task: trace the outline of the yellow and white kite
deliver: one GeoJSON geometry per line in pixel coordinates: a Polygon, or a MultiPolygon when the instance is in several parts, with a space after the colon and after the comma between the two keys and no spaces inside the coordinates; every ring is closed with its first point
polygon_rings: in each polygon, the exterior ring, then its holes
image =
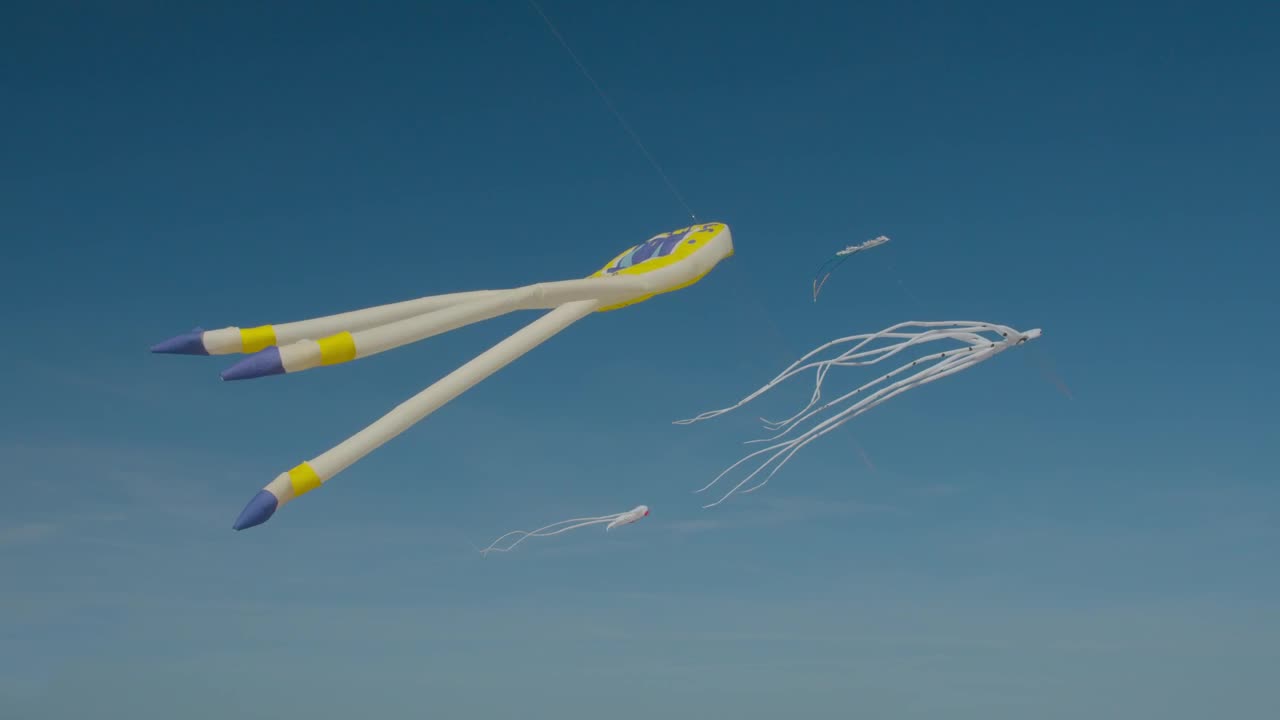
{"type": "Polygon", "coordinates": [[[151,352],[202,355],[252,353],[220,375],[226,381],[289,373],[360,359],[484,320],[521,310],[552,310],[485,351],[335,447],[277,476],[248,503],[232,527],[238,530],[264,523],[285,503],[317,487],[493,373],[590,313],[617,309],[694,284],[734,252],[730,228],[721,222],[696,224],[656,236],[623,252],[587,278],[541,283],[510,289],[454,293],[427,297],[296,322],[250,328],[228,327],[210,331],[197,329],[153,346],[151,352]]]}

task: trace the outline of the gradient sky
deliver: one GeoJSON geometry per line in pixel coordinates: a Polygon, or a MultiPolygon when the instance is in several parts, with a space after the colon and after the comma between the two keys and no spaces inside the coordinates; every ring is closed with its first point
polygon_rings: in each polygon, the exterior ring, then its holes
{"type": "MultiPolygon", "coordinates": [[[[682,208],[527,2],[486,0],[418,3],[8,3],[0,16],[0,248],[0,310],[8,338],[0,373],[0,716],[29,720],[293,718],[905,718],[1270,718],[1280,654],[1277,334],[1280,11],[1274,3],[787,2],[543,2],[543,7],[702,219],[730,223],[738,252],[694,288],[583,321],[486,381],[257,529],[230,530],[243,504],[277,473],[328,448],[534,317],[511,315],[356,363],[295,376],[222,384],[216,374],[236,359],[149,355],[150,344],[190,328],[281,322],[436,293],[586,276],[629,245],[688,222],[682,208]],[[805,449],[766,489],[706,511],[694,491],[739,457],[759,415],[782,416],[808,399],[806,381],[781,389],[757,407],[687,428],[670,422],[737,401],[813,345],[907,320],[973,319],[1044,329],[1044,339],[882,406],[805,449]],[[473,550],[507,531],[642,504],[653,515],[620,531],[585,529],[483,559],[473,550]],[[830,252],[884,232],[894,241],[845,264],[814,305],[809,280],[830,252]]],[[[867,374],[848,369],[828,381],[849,388],[867,374]]]]}

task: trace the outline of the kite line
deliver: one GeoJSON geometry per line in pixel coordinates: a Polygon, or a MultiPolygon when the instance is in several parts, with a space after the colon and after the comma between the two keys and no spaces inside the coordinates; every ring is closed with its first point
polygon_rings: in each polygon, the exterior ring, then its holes
{"type": "Polygon", "coordinates": [[[698,222],[696,215],[657,160],[606,94],[546,14],[535,0],[529,0],[529,3],[539,15],[549,30],[564,48],[628,135],[648,160],[673,195],[689,215],[694,222],[698,222]]]}

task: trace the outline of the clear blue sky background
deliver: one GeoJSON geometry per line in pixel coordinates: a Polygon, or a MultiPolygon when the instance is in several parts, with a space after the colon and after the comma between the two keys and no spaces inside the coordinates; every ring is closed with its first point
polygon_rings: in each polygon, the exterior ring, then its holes
{"type": "MultiPolygon", "coordinates": [[[[687,222],[681,208],[532,9],[520,0],[414,3],[8,4],[1,15],[0,310],[8,339],[0,370],[0,715],[27,720],[74,718],[710,718],[1264,718],[1274,711],[1279,629],[1276,319],[1279,15],[1274,3],[593,2],[546,0],[543,6],[703,219],[730,222],[738,252],[696,287],[619,312],[590,317],[488,380],[257,529],[232,532],[239,508],[277,473],[328,448],[534,317],[508,316],[357,363],[293,376],[222,384],[216,374],[236,359],[151,356],[148,345],[189,328],[280,322],[430,294],[584,276],[630,245],[687,222]],[[759,407],[687,428],[670,421],[734,402],[815,344],[909,319],[972,319],[1045,329],[1043,340],[877,408],[799,455],[765,490],[704,512],[694,491],[739,456],[760,414],[782,415],[808,398],[807,382],[782,389],[759,407]],[[646,521],[609,534],[590,528],[482,559],[473,548],[507,531],[641,504],[654,508],[646,521]],[[813,304],[812,272],[834,249],[884,233],[894,242],[845,264],[813,304]]],[[[848,387],[866,376],[852,369],[829,378],[848,387]]]]}

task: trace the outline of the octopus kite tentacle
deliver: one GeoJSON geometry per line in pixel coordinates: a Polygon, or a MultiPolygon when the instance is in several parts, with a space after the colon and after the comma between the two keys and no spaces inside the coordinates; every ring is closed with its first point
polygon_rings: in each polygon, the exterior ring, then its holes
{"type": "MultiPolygon", "coordinates": [[[[769,438],[748,441],[748,443],[765,442],[782,438],[804,421],[858,394],[921,364],[936,360],[940,361],[958,357],[972,357],[979,344],[985,341],[977,335],[977,342],[966,347],[937,353],[923,357],[901,366],[815,409],[816,398],[799,413],[784,421],[769,424],[768,429],[782,431],[769,438]]],[[[863,363],[841,363],[835,360],[823,368],[823,376],[830,367],[838,365],[845,366],[868,365],[877,362],[883,358],[863,363]]],[[[949,363],[939,363],[931,371],[936,372],[949,367],[949,363]]],[[[939,335],[938,338],[946,337],[960,339],[954,335],[939,335]]],[[[985,358],[986,354],[979,350],[978,355],[985,358]]],[[[899,387],[896,383],[889,388],[899,387]]],[[[993,342],[989,348],[996,347],[993,342]]]]}
{"type": "MultiPolygon", "coordinates": [[[[960,321],[931,322],[909,321],[896,324],[878,332],[851,336],[830,341],[812,350],[794,362],[768,383],[733,405],[722,409],[706,412],[689,419],[675,421],[675,424],[685,425],[716,417],[741,407],[794,376],[807,370],[817,368],[817,382],[810,408],[820,397],[821,382],[832,365],[847,365],[870,364],[920,343],[942,338],[938,331],[931,329],[925,332],[899,332],[906,327],[937,328],[961,326],[967,329],[966,336],[981,337],[972,334],[975,328],[996,330],[1001,327],[985,323],[960,321]],[[861,341],[832,360],[810,361],[814,357],[835,346],[856,340],[861,341]],[[905,338],[907,342],[893,344],[865,351],[859,352],[863,347],[876,340],[885,338],[905,338]],[[850,361],[876,355],[884,355],[877,360],[861,363],[850,361]]],[[[762,419],[767,425],[784,424],[788,421],[774,422],[762,419]]],[[[959,337],[962,331],[953,331],[959,337]]]]}
{"type": "Polygon", "coordinates": [[[530,537],[549,537],[582,527],[607,523],[606,531],[620,525],[636,522],[649,514],[649,507],[641,505],[628,511],[604,516],[570,519],[554,523],[532,531],[511,531],[494,540],[488,547],[480,551],[483,556],[491,552],[508,552],[530,537]],[[519,539],[505,547],[496,547],[500,542],[513,535],[520,535],[519,539]]]}
{"type": "Polygon", "coordinates": [[[772,451],[776,452],[719,500],[703,507],[712,507],[721,503],[781,456],[782,459],[764,480],[744,492],[752,492],[765,484],[801,448],[852,418],[911,388],[937,380],[974,364],[974,358],[970,357],[968,361],[955,367],[947,368],[940,365],[932,368],[933,374],[923,378],[920,373],[885,388],[817,425],[803,435],[793,440],[782,442],[751,453],[728,468],[710,483],[697,491],[701,493],[713,486],[730,471],[750,458],[772,451]]]}
{"type": "Polygon", "coordinates": [[[785,381],[807,370],[815,369],[815,388],[807,405],[796,414],[782,421],[765,421],[766,429],[777,431],[772,437],[748,441],[752,443],[771,442],[775,443],[751,453],[730,466],[697,492],[701,493],[717,484],[724,476],[752,458],[773,453],[718,500],[705,506],[710,508],[723,502],[772,465],[772,470],[760,481],[743,492],[751,492],[763,487],[792,456],[802,448],[857,416],[906,391],[938,380],[978,364],[1009,348],[1039,337],[1040,328],[1022,332],[1003,325],[967,321],[921,322],[912,321],[898,324],[876,333],[857,335],[831,341],[808,353],[768,383],[731,407],[703,413],[675,424],[689,424],[721,415],[744,405],[785,381]],[[962,346],[917,358],[882,375],[877,378],[817,407],[821,397],[821,386],[831,368],[873,365],[917,345],[942,340],[958,341],[962,346]],[[861,399],[789,439],[782,440],[803,423],[859,394],[881,385],[861,399]],[[857,342],[835,357],[824,360],[812,359],[833,346],[857,342]],[[877,339],[894,339],[900,341],[872,349],[863,349],[877,339]],[[886,385],[884,383],[913,369],[914,373],[886,385]],[[907,328],[923,328],[916,332],[903,332],[907,328]],[[999,335],[997,340],[986,335],[999,335]]]}

